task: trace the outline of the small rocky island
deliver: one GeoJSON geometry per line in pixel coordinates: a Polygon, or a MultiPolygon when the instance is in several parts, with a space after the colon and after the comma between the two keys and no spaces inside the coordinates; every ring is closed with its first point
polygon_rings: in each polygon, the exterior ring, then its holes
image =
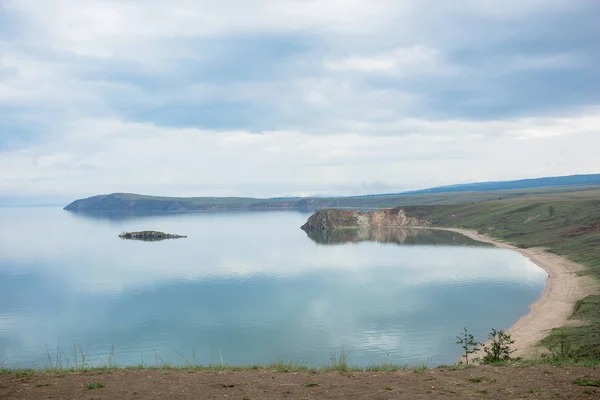
{"type": "Polygon", "coordinates": [[[123,239],[127,239],[147,241],[158,241],[167,239],[171,239],[186,238],[187,236],[172,234],[156,231],[141,231],[139,232],[123,232],[118,236],[123,239]]]}

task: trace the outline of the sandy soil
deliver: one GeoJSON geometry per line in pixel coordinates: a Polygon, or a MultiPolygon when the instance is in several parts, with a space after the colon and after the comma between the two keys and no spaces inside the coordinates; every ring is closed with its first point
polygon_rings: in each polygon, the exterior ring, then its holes
{"type": "Polygon", "coordinates": [[[182,370],[119,370],[109,374],[91,373],[43,374],[21,377],[13,375],[0,375],[0,399],[219,399],[253,400],[260,399],[413,399],[465,398],[510,399],[538,398],[543,399],[597,399],[600,395],[600,387],[592,386],[600,384],[600,368],[539,366],[535,367],[502,367],[480,366],[474,368],[456,371],[441,369],[433,369],[420,372],[406,371],[382,373],[374,372],[331,372],[327,373],[291,372],[286,373],[267,370],[245,371],[198,372],[182,370]]]}
{"type": "Polygon", "coordinates": [[[490,243],[498,247],[518,251],[548,273],[545,290],[537,301],[530,305],[529,313],[518,320],[513,326],[506,330],[515,341],[514,347],[516,351],[513,356],[537,357],[545,350],[534,346],[548,334],[549,330],[578,322],[569,319],[576,301],[588,295],[596,293],[596,287],[591,278],[578,276],[576,272],[584,269],[585,267],[556,254],[550,253],[540,248],[534,248],[522,249],[505,242],[499,241],[471,230],[448,228],[435,228],[460,233],[475,240],[490,243]]]}

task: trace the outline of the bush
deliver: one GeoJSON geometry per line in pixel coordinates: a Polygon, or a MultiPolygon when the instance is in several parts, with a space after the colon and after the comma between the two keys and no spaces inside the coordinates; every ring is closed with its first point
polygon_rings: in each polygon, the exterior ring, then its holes
{"type": "Polygon", "coordinates": [[[509,360],[511,359],[510,355],[515,351],[510,346],[515,342],[510,335],[505,333],[503,330],[498,331],[493,328],[488,337],[491,341],[491,345],[483,347],[485,354],[483,361],[485,363],[496,363],[509,360]]]}

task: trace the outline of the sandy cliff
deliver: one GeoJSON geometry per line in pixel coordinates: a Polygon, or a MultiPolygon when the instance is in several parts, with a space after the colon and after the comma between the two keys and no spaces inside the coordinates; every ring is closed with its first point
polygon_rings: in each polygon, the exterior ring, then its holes
{"type": "Polygon", "coordinates": [[[312,215],[301,228],[305,231],[336,229],[353,228],[365,229],[391,227],[410,227],[427,225],[428,223],[412,217],[408,217],[402,208],[395,208],[393,209],[383,209],[369,212],[365,212],[354,210],[346,210],[328,209],[319,211],[312,215]]]}

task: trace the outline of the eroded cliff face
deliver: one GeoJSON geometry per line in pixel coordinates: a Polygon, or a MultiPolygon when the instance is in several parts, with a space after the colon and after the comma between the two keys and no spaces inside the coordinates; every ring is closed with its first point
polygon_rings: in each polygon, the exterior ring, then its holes
{"type": "Polygon", "coordinates": [[[413,217],[408,217],[402,208],[395,208],[393,209],[384,209],[367,212],[363,212],[355,210],[345,210],[329,209],[318,211],[310,217],[307,221],[301,228],[305,231],[352,228],[365,229],[399,227],[407,227],[424,226],[428,225],[428,221],[423,221],[413,217]]]}

